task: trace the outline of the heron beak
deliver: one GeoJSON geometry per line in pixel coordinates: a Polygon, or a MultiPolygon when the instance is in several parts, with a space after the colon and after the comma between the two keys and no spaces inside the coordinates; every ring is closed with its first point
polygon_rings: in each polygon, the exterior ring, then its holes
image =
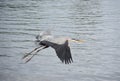
{"type": "Polygon", "coordinates": [[[82,43],[86,41],[84,40],[79,39],[81,40],[78,39],[72,39],[72,41],[78,43],[82,43]]]}

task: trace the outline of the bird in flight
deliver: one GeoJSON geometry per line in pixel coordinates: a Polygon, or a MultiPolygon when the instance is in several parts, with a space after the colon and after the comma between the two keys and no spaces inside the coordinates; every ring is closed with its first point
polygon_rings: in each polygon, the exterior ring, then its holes
{"type": "Polygon", "coordinates": [[[29,53],[25,53],[27,54],[23,56],[23,60],[24,59],[26,58],[26,60],[27,58],[26,63],[30,61],[38,52],[46,48],[51,47],[55,50],[56,54],[58,57],[62,62],[63,63],[68,64],[72,62],[73,62],[73,61],[70,48],[69,46],[69,42],[72,41],[72,42],[76,42],[80,43],[85,41],[81,40],[80,40],[67,37],[60,37],[56,36],[58,37],[52,35],[50,31],[44,31],[40,32],[40,34],[36,36],[36,44],[39,46],[30,52],[29,53]],[[36,52],[33,54],[31,53],[36,52]]]}

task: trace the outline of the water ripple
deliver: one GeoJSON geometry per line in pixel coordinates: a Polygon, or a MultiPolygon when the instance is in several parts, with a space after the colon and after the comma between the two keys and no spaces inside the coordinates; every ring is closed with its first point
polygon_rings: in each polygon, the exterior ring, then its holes
{"type": "Polygon", "coordinates": [[[119,81],[120,69],[119,71],[120,65],[120,59],[119,61],[120,53],[120,42],[117,40],[120,40],[120,35],[119,31],[120,27],[120,14],[119,16],[120,10],[119,6],[120,0],[113,1],[115,0],[0,0],[0,67],[0,75],[4,76],[1,81],[18,81],[18,79],[22,81],[26,81],[26,78],[31,81],[35,81],[37,80],[42,81],[46,81],[46,78],[52,77],[51,81],[119,81]],[[62,64],[56,56],[55,51],[49,48],[38,53],[39,55],[32,59],[32,61],[27,64],[21,63],[21,59],[26,51],[30,51],[36,47],[34,43],[35,37],[39,32],[46,29],[50,29],[55,36],[68,36],[72,38],[81,39],[85,40],[85,42],[80,44],[74,43],[70,43],[71,52],[74,60],[73,64],[67,65],[62,64]],[[9,57],[12,56],[15,56],[11,58],[3,58],[5,57],[9,57]],[[47,74],[43,77],[40,77],[44,75],[42,74],[47,74]],[[40,78],[36,78],[36,74],[40,78]],[[11,76],[6,76],[10,74],[11,76]],[[21,77],[22,74],[24,77],[21,77]],[[24,76],[26,75],[29,77],[24,76]],[[12,75],[11,74],[12,70],[12,75]]]}

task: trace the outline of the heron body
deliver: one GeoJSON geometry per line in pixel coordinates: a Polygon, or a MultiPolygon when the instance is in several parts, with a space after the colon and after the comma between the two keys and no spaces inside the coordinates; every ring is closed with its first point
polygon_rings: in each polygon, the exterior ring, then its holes
{"type": "Polygon", "coordinates": [[[41,33],[36,37],[39,42],[39,46],[40,45],[46,46],[46,48],[51,47],[54,49],[55,49],[56,53],[58,57],[61,61],[67,63],[65,64],[69,63],[68,64],[72,62],[73,61],[72,58],[70,48],[68,45],[68,40],[67,39],[69,38],[65,37],[67,38],[63,37],[56,37],[52,35],[51,34],[46,32],[43,32],[41,33]]]}
{"type": "MultiPolygon", "coordinates": [[[[67,37],[57,37],[59,36],[56,37],[52,35],[51,35],[50,31],[44,31],[42,32],[38,35],[36,37],[37,40],[36,41],[39,46],[39,47],[36,48],[32,51],[23,57],[24,58],[25,58],[31,54],[33,52],[37,50],[37,52],[36,52],[37,54],[40,50],[50,47],[52,47],[55,51],[58,57],[63,63],[68,64],[72,62],[73,62],[73,61],[70,48],[69,45],[69,41],[72,40],[71,38],[67,37]],[[44,47],[41,49],[39,48],[44,47]]],[[[36,54],[32,55],[33,56],[26,61],[27,63],[30,59],[31,61],[31,58],[36,54]]],[[[79,41],[74,39],[73,39],[75,41],[79,41]]]]}
{"type": "Polygon", "coordinates": [[[42,41],[41,40],[40,45],[43,45],[47,47],[51,47],[55,49],[57,55],[62,62],[65,62],[65,64],[69,64],[69,63],[73,62],[70,49],[68,45],[68,40],[66,40],[64,44],[59,44],[47,41],[42,41]]]}

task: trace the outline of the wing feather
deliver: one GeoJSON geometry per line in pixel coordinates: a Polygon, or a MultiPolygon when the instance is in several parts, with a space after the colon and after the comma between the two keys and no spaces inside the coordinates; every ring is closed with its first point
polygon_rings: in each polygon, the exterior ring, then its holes
{"type": "Polygon", "coordinates": [[[68,41],[67,41],[63,44],[58,44],[47,41],[41,41],[41,43],[43,43],[48,46],[50,46],[55,49],[56,53],[58,57],[63,63],[68,64],[72,62],[73,62],[71,54],[70,47],[68,45],[68,41]]]}
{"type": "Polygon", "coordinates": [[[58,45],[56,49],[55,50],[57,55],[63,63],[64,61],[66,65],[67,64],[68,64],[72,62],[73,61],[72,58],[70,49],[68,45],[63,45],[65,44],[61,45],[58,45]]]}

